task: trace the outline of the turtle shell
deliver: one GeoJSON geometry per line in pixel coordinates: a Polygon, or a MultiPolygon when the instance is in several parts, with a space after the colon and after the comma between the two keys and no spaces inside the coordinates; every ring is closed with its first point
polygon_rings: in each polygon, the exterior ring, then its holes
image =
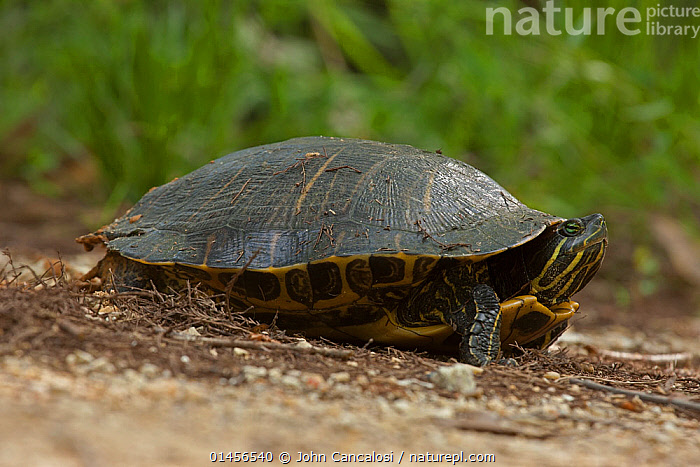
{"type": "MultiPolygon", "coordinates": [[[[545,255],[553,261],[563,243],[551,252],[539,251],[555,234],[563,219],[528,208],[485,174],[463,162],[408,146],[353,139],[308,137],[247,149],[222,157],[189,174],[150,191],[123,217],[78,241],[90,249],[94,243],[105,243],[109,252],[85,278],[100,276],[106,288],[155,287],[164,290],[194,281],[215,294],[225,293],[227,304],[239,311],[250,311],[258,319],[273,319],[281,328],[339,340],[354,340],[411,346],[455,348],[452,336],[459,333],[461,358],[482,365],[499,349],[483,326],[488,343],[472,345],[471,323],[477,319],[477,306],[490,308],[492,330],[500,327],[492,304],[503,310],[502,341],[546,347],[565,327],[578,305],[568,299],[598,269],[605,245],[595,243],[590,252],[557,262],[550,275],[531,276],[523,260],[545,255]],[[566,287],[542,303],[529,293],[532,280],[567,280],[566,287]],[[454,312],[471,305],[457,324],[454,312]],[[478,301],[472,292],[477,285],[480,291],[478,301]]],[[[591,224],[605,234],[601,215],[592,215],[591,224]]]]}
{"type": "Polygon", "coordinates": [[[111,251],[145,264],[175,264],[203,269],[260,269],[281,268],[328,259],[361,255],[423,255],[480,259],[520,245],[537,236],[548,226],[560,222],[560,218],[528,208],[488,176],[468,164],[434,153],[408,146],[363,140],[325,137],[305,137],[239,151],[220,158],[191,173],[150,191],[127,214],[97,232],[111,251]]]}

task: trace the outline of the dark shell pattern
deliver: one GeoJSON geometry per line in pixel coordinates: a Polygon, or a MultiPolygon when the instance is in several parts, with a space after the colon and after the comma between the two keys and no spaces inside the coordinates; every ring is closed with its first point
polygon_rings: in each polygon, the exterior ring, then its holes
{"type": "Polygon", "coordinates": [[[409,255],[482,258],[524,243],[562,219],[529,208],[521,203],[488,176],[467,164],[444,156],[409,146],[362,140],[321,137],[305,137],[239,151],[220,158],[189,174],[150,191],[124,216],[102,230],[110,250],[144,263],[189,265],[199,269],[238,269],[246,265],[250,269],[284,268],[334,257],[409,255]]]}

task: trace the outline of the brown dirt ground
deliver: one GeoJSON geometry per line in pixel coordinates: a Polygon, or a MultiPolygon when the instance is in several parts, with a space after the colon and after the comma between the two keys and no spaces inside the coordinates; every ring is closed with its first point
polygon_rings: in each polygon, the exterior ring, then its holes
{"type": "MultiPolygon", "coordinates": [[[[605,270],[577,299],[582,303],[581,312],[555,348],[546,353],[528,353],[520,359],[518,367],[490,366],[475,375],[476,390],[447,390],[435,382],[432,375],[455,363],[451,356],[376,347],[359,347],[288,336],[281,330],[228,314],[225,308],[193,289],[174,296],[147,292],[113,296],[83,292],[68,280],[93,265],[101,253],[82,254],[72,239],[90,229],[79,222],[85,211],[80,202],[41,199],[19,184],[0,185],[0,198],[10,200],[0,223],[0,247],[8,247],[13,263],[0,254],[0,358],[0,465],[142,465],[151,464],[184,465],[209,463],[210,453],[245,451],[273,452],[275,464],[281,451],[290,452],[295,463],[299,452],[325,454],[330,464],[333,452],[393,454],[393,462],[410,463],[409,454],[445,454],[455,452],[493,454],[498,464],[559,465],[573,461],[598,465],[693,465],[700,454],[700,327],[695,290],[672,279],[652,297],[635,297],[626,308],[614,304],[614,288],[607,283],[605,270]],[[588,387],[581,380],[637,392],[638,397],[588,387]],[[666,356],[678,352],[679,361],[651,361],[652,355],[666,356]],[[66,267],[54,261],[59,251],[66,267]],[[648,394],[662,398],[655,402],[645,399],[648,394]]],[[[614,255],[605,265],[611,278],[619,264],[614,255]]]]}

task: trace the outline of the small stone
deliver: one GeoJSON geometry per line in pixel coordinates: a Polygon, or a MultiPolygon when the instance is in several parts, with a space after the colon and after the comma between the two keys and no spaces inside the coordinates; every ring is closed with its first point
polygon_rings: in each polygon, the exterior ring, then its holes
{"type": "Polygon", "coordinates": [[[398,380],[395,376],[391,375],[390,376],[382,378],[380,378],[376,379],[380,382],[385,384],[398,385],[398,380]]]}
{"type": "Polygon", "coordinates": [[[436,386],[432,383],[416,379],[417,378],[409,378],[407,379],[399,380],[395,380],[395,384],[398,386],[406,387],[410,386],[415,385],[431,389],[436,386]]]}
{"type": "Polygon", "coordinates": [[[563,400],[567,402],[571,402],[575,400],[576,399],[572,396],[568,394],[564,394],[561,396],[563,400]]]}
{"type": "Polygon", "coordinates": [[[676,424],[670,421],[663,422],[662,429],[669,432],[674,432],[678,431],[678,428],[676,424]]]}
{"type": "Polygon", "coordinates": [[[181,333],[185,335],[196,336],[201,336],[201,335],[197,330],[195,327],[191,327],[181,333]]]}
{"type": "Polygon", "coordinates": [[[322,375],[314,373],[305,373],[301,378],[304,384],[308,387],[312,389],[323,389],[328,385],[322,375]]]}
{"type": "Polygon", "coordinates": [[[500,413],[506,410],[506,406],[504,402],[500,399],[489,399],[486,404],[486,407],[491,411],[497,412],[500,413]]]}
{"type": "Polygon", "coordinates": [[[563,415],[567,417],[572,414],[571,413],[571,406],[570,408],[568,404],[559,404],[558,403],[557,408],[559,411],[559,415],[563,415]]]}
{"type": "Polygon", "coordinates": [[[345,363],[349,366],[354,367],[358,367],[358,362],[354,361],[348,361],[345,363]]]}
{"type": "Polygon", "coordinates": [[[186,364],[190,363],[191,360],[190,359],[187,355],[182,355],[180,358],[180,360],[181,362],[186,364]]]}
{"type": "Polygon", "coordinates": [[[411,406],[410,402],[404,399],[398,399],[393,402],[393,406],[397,413],[402,414],[406,414],[410,412],[411,406]]]}
{"type": "Polygon", "coordinates": [[[147,382],[147,378],[142,374],[131,368],[129,368],[121,372],[121,380],[127,384],[120,385],[120,390],[125,392],[129,392],[134,390],[139,387],[143,387],[147,382]]]}
{"type": "Polygon", "coordinates": [[[245,349],[237,347],[234,347],[233,350],[233,354],[236,356],[244,357],[248,357],[249,355],[249,351],[245,349]]]}
{"type": "Polygon", "coordinates": [[[302,389],[302,384],[298,377],[291,375],[287,374],[280,377],[279,382],[280,384],[289,388],[298,389],[302,389]]]}
{"type": "Polygon", "coordinates": [[[243,378],[246,382],[250,382],[267,377],[268,370],[264,367],[259,367],[247,365],[242,368],[242,374],[243,378]]]}
{"type": "Polygon", "coordinates": [[[543,414],[549,417],[555,417],[561,414],[557,406],[549,404],[542,406],[541,410],[543,414]]]}
{"type": "Polygon", "coordinates": [[[551,371],[547,372],[543,375],[545,379],[550,380],[556,380],[560,378],[561,377],[560,373],[554,371],[551,371]]]}
{"type": "Polygon", "coordinates": [[[157,377],[160,372],[160,368],[154,364],[148,363],[143,363],[139,369],[139,373],[148,378],[153,378],[157,377]]]}
{"type": "Polygon", "coordinates": [[[342,383],[349,382],[351,379],[351,375],[347,372],[336,372],[338,373],[334,373],[329,376],[329,382],[336,383],[342,383]]]}
{"type": "Polygon", "coordinates": [[[74,354],[76,359],[76,363],[88,363],[94,360],[95,358],[93,355],[88,352],[78,349],[77,349],[72,353],[74,354]]]}
{"type": "Polygon", "coordinates": [[[444,366],[429,374],[429,379],[437,386],[448,390],[465,394],[472,394],[476,389],[476,384],[474,377],[473,367],[465,364],[456,364],[449,366],[444,366]]]}
{"type": "Polygon", "coordinates": [[[295,346],[298,348],[305,349],[309,349],[313,347],[308,341],[302,339],[298,341],[295,346]]]}
{"type": "Polygon", "coordinates": [[[267,373],[267,377],[271,383],[276,384],[278,384],[283,376],[282,370],[278,368],[270,368],[267,373]]]}
{"type": "Polygon", "coordinates": [[[100,357],[90,362],[87,366],[87,371],[91,371],[105,373],[110,374],[116,372],[116,367],[104,357],[100,357]]]}
{"type": "Polygon", "coordinates": [[[437,408],[431,411],[431,416],[436,418],[449,420],[454,419],[455,415],[455,410],[451,407],[446,406],[437,408]]]}

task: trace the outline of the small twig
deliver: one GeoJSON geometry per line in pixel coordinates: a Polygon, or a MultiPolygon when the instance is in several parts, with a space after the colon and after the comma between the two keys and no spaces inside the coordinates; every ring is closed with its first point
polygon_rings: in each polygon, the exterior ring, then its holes
{"type": "Polygon", "coordinates": [[[302,174],[302,180],[301,185],[302,189],[301,192],[304,193],[306,189],[306,175],[305,164],[303,163],[301,164],[302,174]]]}
{"type": "Polygon", "coordinates": [[[446,244],[438,240],[428,232],[422,225],[420,220],[416,220],[413,224],[417,226],[419,232],[423,234],[423,240],[428,239],[433,241],[438,244],[441,249],[445,250],[449,250],[453,249],[457,247],[463,247],[467,248],[472,252],[478,252],[478,249],[474,250],[470,243],[456,243],[446,244]]]}
{"type": "Polygon", "coordinates": [[[108,295],[100,296],[101,299],[113,299],[125,297],[141,297],[149,299],[155,299],[156,297],[155,293],[152,290],[143,289],[139,290],[123,291],[114,292],[108,295]]]}
{"type": "Polygon", "coordinates": [[[317,158],[328,158],[324,147],[324,156],[317,152],[310,152],[305,154],[303,158],[297,158],[295,163],[282,170],[274,172],[273,176],[288,172],[288,171],[300,166],[302,171],[302,181],[296,184],[296,186],[301,185],[302,191],[303,192],[305,191],[306,179],[305,163],[312,159],[317,158]]]}
{"type": "MultiPolygon", "coordinates": [[[[619,383],[619,380],[612,379],[599,377],[589,377],[585,380],[593,382],[593,381],[615,383],[619,383]]],[[[641,381],[637,381],[627,380],[623,382],[628,385],[648,385],[654,382],[658,382],[660,381],[649,380],[641,381]]],[[[563,381],[574,379],[577,377],[562,376],[561,379],[563,381]]]]}
{"type": "Polygon", "coordinates": [[[225,338],[196,336],[172,331],[169,336],[176,340],[192,342],[198,342],[220,347],[236,347],[257,350],[279,350],[290,351],[299,353],[316,354],[335,358],[348,359],[355,353],[351,350],[322,348],[313,346],[309,347],[300,347],[295,344],[286,344],[274,342],[262,342],[238,339],[229,339],[225,338]]]}
{"type": "Polygon", "coordinates": [[[497,418],[493,418],[491,414],[483,414],[478,413],[468,418],[435,419],[435,423],[442,426],[468,431],[482,432],[503,435],[519,436],[538,439],[545,439],[554,436],[555,432],[548,430],[535,429],[530,427],[523,426],[519,426],[509,421],[497,418]]]}
{"type": "Polygon", "coordinates": [[[248,184],[252,179],[250,177],[243,185],[237,194],[234,196],[230,202],[230,204],[234,204],[234,203],[237,199],[242,193],[248,184]]]}
{"type": "Polygon", "coordinates": [[[325,172],[330,172],[337,171],[341,169],[350,169],[354,171],[359,174],[360,174],[363,172],[351,166],[347,165],[343,165],[338,167],[326,169],[325,172]]]}
{"type": "Polygon", "coordinates": [[[671,397],[649,394],[643,392],[623,389],[600,384],[587,380],[576,378],[570,378],[569,381],[573,384],[577,384],[591,389],[605,391],[617,394],[621,394],[633,397],[637,397],[641,400],[656,403],[675,406],[681,408],[700,412],[700,403],[685,400],[671,397]]]}
{"type": "Polygon", "coordinates": [[[691,360],[693,358],[693,354],[688,352],[665,354],[644,354],[632,352],[626,352],[606,350],[599,350],[598,352],[602,355],[607,357],[631,361],[645,361],[659,363],[667,363],[691,360]]]}
{"type": "Polygon", "coordinates": [[[335,246],[335,240],[333,236],[333,231],[334,223],[329,226],[322,222],[321,228],[314,243],[313,248],[315,250],[322,238],[324,234],[328,237],[331,246],[335,246]]]}

